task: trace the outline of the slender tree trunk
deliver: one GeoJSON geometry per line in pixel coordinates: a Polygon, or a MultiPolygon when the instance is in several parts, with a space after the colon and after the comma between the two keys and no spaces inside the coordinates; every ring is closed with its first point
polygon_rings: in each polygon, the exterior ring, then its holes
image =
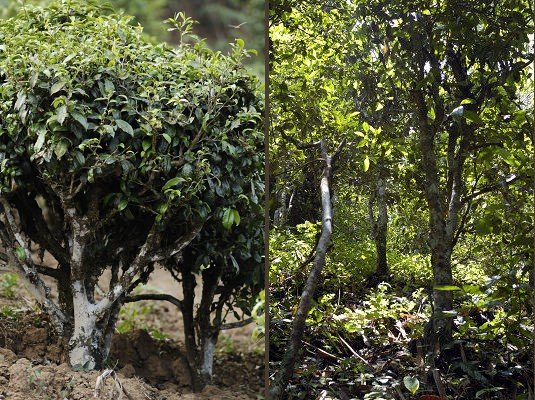
{"type": "Polygon", "coordinates": [[[181,309],[183,317],[186,351],[186,356],[191,375],[193,390],[198,393],[208,384],[212,383],[214,356],[219,333],[212,324],[211,319],[212,307],[221,269],[219,265],[211,265],[207,270],[203,271],[203,280],[202,297],[196,313],[195,310],[195,295],[196,279],[191,269],[182,262],[182,277],[184,298],[181,309]]]}
{"type": "MultiPolygon", "coordinates": [[[[429,241],[431,252],[431,263],[433,271],[435,288],[433,292],[433,298],[434,312],[425,330],[425,341],[432,350],[440,349],[451,341],[453,318],[446,313],[453,309],[453,297],[451,291],[439,290],[435,287],[453,284],[451,265],[451,256],[453,248],[453,232],[456,228],[447,224],[447,219],[451,217],[451,213],[457,214],[457,209],[448,210],[444,202],[444,196],[441,190],[434,144],[436,132],[435,126],[428,124],[427,109],[422,91],[415,91],[413,94],[417,105],[420,128],[419,142],[422,159],[422,167],[425,172],[424,191],[427,202],[429,214],[429,241]]],[[[453,188],[453,175],[449,173],[448,186],[453,188]]],[[[454,151],[456,139],[449,143],[454,145],[449,147],[454,151]]]]}
{"type": "Polygon", "coordinates": [[[200,338],[201,345],[198,364],[199,364],[200,376],[203,383],[203,389],[206,384],[212,383],[213,373],[213,368],[215,349],[217,343],[218,337],[218,331],[214,332],[207,332],[200,338]]]}
{"type": "Polygon", "coordinates": [[[185,338],[186,356],[192,381],[193,390],[197,392],[201,391],[204,386],[201,377],[201,373],[198,368],[198,360],[196,336],[195,332],[194,309],[195,288],[196,284],[195,278],[192,272],[185,266],[182,272],[183,297],[182,306],[182,312],[185,338]]]}
{"type": "Polygon", "coordinates": [[[299,305],[292,327],[292,331],[287,350],[284,355],[281,366],[269,391],[270,398],[275,399],[282,399],[286,388],[291,378],[302,347],[302,339],[306,325],[306,318],[311,308],[312,304],[313,295],[322,270],[324,266],[332,232],[332,214],[331,191],[330,187],[332,178],[332,171],[334,162],[338,156],[346,140],[343,140],[332,157],[328,154],[325,140],[321,140],[320,145],[323,160],[325,164],[320,183],[320,187],[322,210],[322,229],[320,237],[315,250],[315,255],[312,268],[302,293],[299,305]]]}
{"type": "Polygon", "coordinates": [[[203,280],[202,295],[197,314],[200,342],[200,352],[197,363],[200,371],[201,379],[204,385],[211,383],[213,375],[213,365],[215,348],[218,338],[219,330],[214,328],[211,321],[212,309],[215,293],[222,269],[221,265],[216,263],[210,266],[208,269],[204,270],[202,276],[203,280]]]}

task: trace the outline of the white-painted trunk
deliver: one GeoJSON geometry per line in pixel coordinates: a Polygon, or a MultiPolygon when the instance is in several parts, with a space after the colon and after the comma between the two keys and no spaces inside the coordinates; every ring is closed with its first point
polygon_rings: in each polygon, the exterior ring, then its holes
{"type": "Polygon", "coordinates": [[[72,284],[73,294],[74,318],[74,329],[69,344],[70,349],[69,354],[69,359],[71,366],[81,366],[89,370],[94,369],[97,365],[97,361],[95,355],[97,351],[104,351],[104,349],[99,350],[101,344],[102,332],[99,332],[96,325],[97,320],[95,306],[87,298],[84,287],[81,281],[77,281],[72,284]]]}
{"type": "Polygon", "coordinates": [[[205,341],[202,347],[202,354],[201,375],[204,381],[208,383],[212,380],[213,372],[213,367],[215,348],[217,340],[215,337],[208,337],[205,341]]]}

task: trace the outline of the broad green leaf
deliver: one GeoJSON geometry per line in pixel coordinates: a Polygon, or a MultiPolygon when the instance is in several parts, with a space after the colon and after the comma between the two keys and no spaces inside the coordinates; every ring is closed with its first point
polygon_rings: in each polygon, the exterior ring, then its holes
{"type": "Polygon", "coordinates": [[[193,168],[191,164],[187,163],[182,167],[182,173],[186,176],[190,176],[192,173],[193,172],[193,168]]]}
{"type": "Polygon", "coordinates": [[[175,177],[166,182],[162,189],[164,191],[174,186],[175,186],[184,181],[184,178],[180,177],[175,177]]]}
{"type": "Polygon", "coordinates": [[[79,113],[74,112],[70,115],[81,125],[82,125],[85,130],[87,130],[89,126],[87,121],[86,117],[82,115],[79,113]]]}
{"type": "Polygon", "coordinates": [[[57,158],[60,159],[61,159],[68,149],[68,144],[64,139],[56,144],[54,148],[54,152],[57,158]]]}
{"type": "Polygon", "coordinates": [[[150,140],[144,140],[142,143],[142,147],[144,151],[147,151],[152,145],[152,141],[150,140]]]}
{"type": "Polygon", "coordinates": [[[118,127],[123,131],[127,133],[131,136],[134,136],[134,132],[132,126],[127,122],[121,119],[120,119],[115,120],[115,121],[118,127]]]}
{"type": "Polygon", "coordinates": [[[368,156],[364,159],[364,172],[368,171],[368,170],[370,166],[370,160],[368,156]]]}
{"type": "Polygon", "coordinates": [[[464,115],[465,119],[474,123],[482,124],[483,122],[483,121],[479,115],[476,112],[468,110],[464,110],[464,115]]]}
{"type": "Polygon", "coordinates": [[[53,85],[52,86],[50,90],[50,95],[52,95],[58,92],[63,89],[66,84],[66,82],[65,81],[62,81],[58,82],[53,85]]]}
{"type": "Polygon", "coordinates": [[[64,103],[64,105],[62,105],[57,109],[56,118],[59,124],[62,125],[67,115],[67,107],[64,103]]]}
{"type": "Polygon", "coordinates": [[[467,104],[471,104],[475,103],[475,100],[470,98],[466,98],[468,99],[463,99],[460,104],[463,105],[467,104]]]}
{"type": "Polygon", "coordinates": [[[127,198],[123,198],[119,201],[118,205],[118,209],[119,211],[123,211],[128,205],[129,201],[127,198]]]}
{"type": "Polygon", "coordinates": [[[415,395],[418,390],[420,385],[419,381],[416,377],[412,376],[405,376],[403,379],[404,386],[410,391],[412,395],[415,395]]]}
{"type": "Polygon", "coordinates": [[[15,110],[19,110],[25,102],[27,97],[25,93],[21,92],[20,91],[17,95],[17,99],[15,104],[14,107],[15,110]]]}
{"type": "Polygon", "coordinates": [[[223,227],[226,229],[230,229],[232,225],[234,222],[234,214],[232,209],[228,208],[224,211],[223,215],[222,220],[223,227]]]}
{"type": "Polygon", "coordinates": [[[40,151],[45,141],[46,135],[46,131],[44,130],[40,130],[38,136],[38,137],[34,145],[34,152],[36,152],[36,153],[40,151]]]}
{"type": "Polygon", "coordinates": [[[428,112],[428,118],[432,121],[434,121],[436,117],[435,109],[432,107],[431,107],[428,112]]]}
{"type": "Polygon", "coordinates": [[[438,285],[433,287],[434,290],[443,291],[460,291],[463,289],[459,287],[452,285],[438,285]]]}
{"type": "Polygon", "coordinates": [[[240,223],[240,216],[238,211],[234,209],[232,211],[233,215],[233,219],[236,226],[238,226],[240,223]]]}
{"type": "Polygon", "coordinates": [[[18,246],[15,248],[15,252],[16,254],[18,259],[23,262],[26,260],[26,255],[25,251],[22,247],[18,246]]]}
{"type": "Polygon", "coordinates": [[[75,154],[75,159],[79,166],[83,166],[85,163],[85,156],[80,151],[76,151],[75,154]]]}
{"type": "Polygon", "coordinates": [[[106,92],[109,94],[113,93],[115,91],[115,87],[113,83],[109,80],[106,80],[104,83],[106,92]]]}

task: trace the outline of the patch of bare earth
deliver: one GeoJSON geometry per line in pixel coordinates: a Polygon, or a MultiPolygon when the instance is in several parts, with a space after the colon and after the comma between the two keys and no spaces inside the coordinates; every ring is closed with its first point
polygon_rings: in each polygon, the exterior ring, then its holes
{"type": "MultiPolygon", "coordinates": [[[[135,329],[126,333],[115,335],[108,365],[115,372],[106,377],[102,376],[102,371],[73,371],[66,362],[62,346],[54,338],[45,316],[35,308],[23,289],[19,288],[14,299],[0,295],[0,400],[26,400],[31,399],[70,400],[87,399],[162,400],[197,399],[257,399],[257,395],[263,393],[263,355],[260,350],[262,344],[252,342],[250,333],[253,327],[246,327],[222,338],[215,360],[213,385],[206,387],[202,393],[192,393],[190,388],[191,380],[185,360],[185,353],[181,338],[181,322],[178,311],[168,304],[152,302],[149,315],[143,316],[149,326],[156,324],[158,329],[167,334],[167,340],[156,340],[144,329],[135,329]],[[100,386],[95,398],[95,387],[98,379],[100,386]]],[[[154,286],[163,281],[153,280],[154,286]]]]}

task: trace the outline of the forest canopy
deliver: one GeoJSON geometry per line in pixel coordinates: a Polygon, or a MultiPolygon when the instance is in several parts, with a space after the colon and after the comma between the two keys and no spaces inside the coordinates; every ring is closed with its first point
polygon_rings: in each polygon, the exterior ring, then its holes
{"type": "Polygon", "coordinates": [[[307,318],[300,361],[286,393],[290,398],[328,393],[337,397],[391,398],[411,393],[432,394],[460,399],[485,398],[511,398],[510,393],[527,394],[532,367],[529,348],[533,340],[531,296],[533,281],[533,128],[533,9],[529,1],[368,1],[318,2],[273,1],[270,32],[271,87],[270,156],[274,197],[270,211],[274,225],[271,235],[271,286],[272,306],[271,361],[275,370],[285,363],[292,320],[295,327],[307,290],[303,290],[309,271],[316,267],[318,239],[327,227],[325,209],[320,200],[320,183],[325,175],[325,153],[320,152],[319,141],[328,147],[330,155],[342,144],[330,184],[333,218],[332,237],[307,318]],[[360,375],[360,385],[353,382],[360,375]]]}

